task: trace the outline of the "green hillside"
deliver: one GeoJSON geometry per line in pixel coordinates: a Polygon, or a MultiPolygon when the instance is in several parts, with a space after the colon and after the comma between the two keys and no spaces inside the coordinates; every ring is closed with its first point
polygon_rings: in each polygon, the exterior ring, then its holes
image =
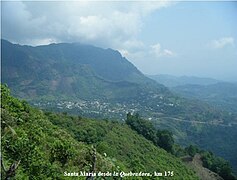
{"type": "Polygon", "coordinates": [[[222,82],[223,83],[219,83],[208,85],[188,85],[179,86],[171,88],[171,90],[175,93],[179,95],[187,98],[198,99],[203,101],[207,103],[220,109],[224,109],[225,110],[233,113],[237,113],[237,108],[236,104],[237,100],[237,85],[236,83],[232,83],[222,82]]]}
{"type": "Polygon", "coordinates": [[[102,99],[102,100],[109,99],[121,99],[123,100],[128,98],[133,99],[142,94],[150,90],[154,90],[154,86],[157,92],[168,92],[164,86],[156,84],[151,79],[147,78],[134,66],[122,56],[119,52],[111,49],[103,49],[89,45],[85,45],[77,43],[68,43],[54,44],[34,47],[30,46],[24,46],[13,44],[5,40],[1,40],[2,50],[2,82],[7,84],[13,90],[13,94],[25,99],[37,101],[37,99],[50,100],[60,100],[85,99],[89,100],[102,99]]]}
{"type": "MultiPolygon", "coordinates": [[[[197,100],[188,100],[173,94],[165,87],[146,77],[133,65],[117,51],[110,49],[106,49],[78,43],[64,43],[33,47],[14,44],[2,39],[2,82],[8,84],[14,96],[21,98],[26,100],[36,107],[46,110],[57,112],[64,112],[89,118],[125,120],[127,112],[138,112],[144,119],[149,119],[155,124],[157,128],[170,130],[174,135],[175,141],[183,145],[195,144],[207,150],[211,150],[218,155],[229,160],[237,173],[237,154],[234,153],[237,147],[235,140],[237,137],[236,132],[237,116],[213,107],[212,106],[197,100]]],[[[209,83],[213,80],[199,79],[202,82],[209,83]]]]}
{"type": "Polygon", "coordinates": [[[145,116],[149,116],[153,118],[169,116],[198,121],[211,121],[214,119],[220,120],[228,124],[230,119],[228,115],[225,116],[220,112],[202,103],[192,102],[174,95],[165,87],[146,77],[133,65],[117,51],[110,49],[104,49],[97,47],[75,43],[63,43],[32,47],[13,44],[5,40],[1,40],[2,48],[2,82],[8,84],[14,95],[27,100],[41,108],[68,111],[73,114],[85,114],[89,116],[94,112],[102,115],[99,117],[122,119],[124,114],[129,111],[136,111],[145,116]],[[106,116],[105,113],[109,111],[113,112],[119,110],[114,117],[106,116]],[[85,102],[80,103],[81,99],[85,102]]]}
{"type": "Polygon", "coordinates": [[[192,122],[184,121],[180,121],[180,119],[167,118],[163,119],[161,118],[154,121],[153,122],[157,128],[168,129],[174,134],[175,142],[180,144],[183,146],[187,146],[190,144],[194,144],[200,147],[200,148],[214,152],[217,155],[222,157],[231,162],[234,172],[237,172],[237,154],[236,156],[237,146],[236,138],[237,136],[236,125],[222,125],[214,122],[209,124],[207,123],[192,122]]]}
{"type": "Polygon", "coordinates": [[[10,96],[9,90],[5,86],[1,86],[1,129],[2,153],[1,158],[3,166],[1,166],[1,173],[2,179],[9,177],[16,177],[16,179],[66,179],[65,172],[78,172],[82,171],[89,172],[114,172],[112,171],[121,172],[143,172],[152,173],[162,171],[174,171],[173,179],[197,179],[196,175],[177,158],[162,149],[155,146],[150,142],[132,130],[126,125],[115,122],[103,121],[99,121],[77,117],[68,116],[64,114],[44,113],[40,110],[31,107],[24,101],[19,100],[10,96]],[[72,128],[70,134],[68,130],[68,127],[72,128]],[[67,129],[60,128],[62,125],[67,129]],[[51,121],[58,125],[53,125],[51,121]]]}
{"type": "MultiPolygon", "coordinates": [[[[1,158],[3,165],[1,168],[1,175],[3,180],[8,175],[9,177],[14,176],[18,179],[64,179],[64,172],[91,171],[91,166],[93,163],[92,154],[93,148],[82,142],[77,141],[65,131],[53,125],[47,118],[42,111],[32,108],[24,101],[20,101],[17,99],[10,96],[7,88],[1,86],[1,146],[2,150],[1,158]],[[19,162],[19,166],[16,171],[9,171],[11,165],[18,164],[19,162]],[[4,166],[6,171],[4,171],[4,166]]],[[[105,171],[114,169],[117,164],[99,154],[97,154],[97,158],[98,170],[105,171]]]]}
{"type": "Polygon", "coordinates": [[[178,168],[180,172],[176,172],[177,177],[184,177],[181,172],[186,171],[185,175],[191,173],[191,171],[186,169],[182,169],[183,165],[181,161],[165,151],[164,149],[158,148],[150,141],[139,135],[125,124],[113,121],[95,120],[80,118],[71,117],[63,114],[45,113],[48,117],[54,124],[58,126],[63,127],[74,137],[79,141],[87,142],[85,143],[89,144],[93,144],[101,154],[106,154],[106,156],[113,157],[120,162],[122,162],[121,166],[125,166],[127,170],[131,170],[133,172],[154,172],[152,171],[160,172],[164,172],[167,167],[170,169],[174,169],[178,168]]]}

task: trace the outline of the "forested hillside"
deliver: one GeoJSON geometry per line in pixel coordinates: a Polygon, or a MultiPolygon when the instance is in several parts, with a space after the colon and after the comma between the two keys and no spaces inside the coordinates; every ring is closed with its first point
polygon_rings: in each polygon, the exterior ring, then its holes
{"type": "Polygon", "coordinates": [[[2,151],[1,160],[2,164],[1,169],[1,173],[2,179],[12,177],[16,177],[16,179],[66,179],[65,172],[92,172],[131,172],[145,172],[149,173],[168,171],[174,171],[174,179],[197,179],[196,175],[177,158],[157,146],[132,130],[125,124],[114,122],[85,119],[80,117],[67,116],[66,114],[45,113],[29,106],[25,101],[21,101],[10,96],[10,91],[5,86],[1,86],[1,131],[2,151]]]}
{"type": "Polygon", "coordinates": [[[33,47],[31,46],[24,46],[13,44],[5,40],[1,40],[2,50],[2,82],[8,84],[13,91],[13,93],[22,98],[35,101],[38,100],[73,100],[83,99],[87,100],[128,99],[133,99],[145,92],[152,90],[156,87],[159,92],[166,93],[169,91],[162,85],[158,85],[148,78],[144,76],[141,72],[117,51],[110,49],[104,49],[90,45],[86,45],[78,43],[64,43],[33,47]]]}
{"type": "Polygon", "coordinates": [[[106,49],[78,43],[63,43],[32,47],[14,44],[2,39],[2,82],[7,83],[15,96],[26,100],[36,107],[48,111],[61,112],[91,118],[106,119],[113,119],[124,121],[128,112],[134,113],[138,112],[143,118],[151,120],[156,127],[160,129],[167,129],[173,133],[175,141],[185,146],[192,144],[197,145],[207,150],[211,150],[218,155],[223,157],[230,161],[237,173],[237,156],[235,152],[237,148],[236,139],[237,116],[233,113],[214,108],[212,106],[197,100],[188,100],[175,95],[162,85],[146,77],[133,65],[117,51],[110,49],[106,49]]]}
{"type": "Polygon", "coordinates": [[[172,91],[177,94],[184,97],[194,99],[198,99],[203,101],[217,108],[225,110],[229,112],[237,114],[237,108],[236,104],[237,100],[237,83],[233,83],[223,82],[222,83],[218,83],[209,85],[192,85],[188,84],[171,88],[172,91]]]}

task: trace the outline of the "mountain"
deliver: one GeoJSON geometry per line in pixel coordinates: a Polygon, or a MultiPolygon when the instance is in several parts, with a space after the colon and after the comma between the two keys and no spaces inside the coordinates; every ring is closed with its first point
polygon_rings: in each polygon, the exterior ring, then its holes
{"type": "Polygon", "coordinates": [[[188,84],[203,85],[209,85],[214,84],[220,82],[220,81],[215,79],[209,78],[203,78],[192,76],[183,76],[179,77],[170,75],[161,74],[159,75],[148,75],[146,76],[156,81],[161,84],[165,85],[167,87],[171,87],[180,86],[188,84]]]}
{"type": "Polygon", "coordinates": [[[175,95],[166,87],[146,77],[117,51],[76,43],[64,43],[33,47],[14,44],[2,39],[2,82],[6,83],[16,97],[26,100],[36,107],[46,110],[51,110],[55,112],[65,112],[86,117],[101,119],[115,119],[124,121],[128,112],[134,113],[137,112],[143,117],[150,120],[157,128],[170,130],[174,135],[175,141],[185,146],[192,143],[209,150],[229,160],[237,172],[236,154],[237,146],[235,139],[237,138],[236,131],[237,116],[233,114],[216,109],[209,105],[197,100],[188,100],[175,95]],[[216,134],[219,130],[222,134],[216,134]]]}
{"type": "Polygon", "coordinates": [[[214,107],[227,111],[234,113],[236,113],[237,109],[235,105],[237,101],[237,83],[226,82],[213,79],[209,78],[204,78],[189,76],[183,76],[179,77],[170,75],[164,75],[160,74],[162,75],[147,75],[147,76],[161,84],[165,85],[167,87],[175,94],[182,97],[189,98],[196,100],[200,100],[209,104],[214,107]]]}
{"type": "Polygon", "coordinates": [[[216,107],[233,113],[237,113],[237,105],[236,107],[237,99],[237,84],[233,83],[221,82],[222,83],[218,83],[209,85],[187,85],[179,86],[171,88],[171,90],[181,96],[194,99],[198,99],[206,102],[216,107]]]}
{"type": "Polygon", "coordinates": [[[74,116],[68,116],[64,114],[45,113],[40,110],[33,108],[24,101],[21,101],[11,96],[9,90],[5,86],[1,86],[1,160],[1,178],[4,179],[14,178],[19,179],[68,179],[68,176],[81,176],[82,180],[88,178],[90,173],[94,173],[98,176],[101,171],[106,176],[113,176],[108,174],[114,172],[118,173],[118,177],[126,176],[126,174],[143,172],[144,173],[150,173],[153,177],[155,172],[172,171],[176,179],[198,179],[193,170],[187,167],[181,160],[155,145],[131,129],[127,125],[116,122],[92,120],[74,116]]]}
{"type": "Polygon", "coordinates": [[[87,99],[110,99],[131,98],[136,97],[150,89],[154,89],[154,85],[159,91],[166,91],[166,88],[153,82],[153,81],[147,78],[134,66],[128,61],[117,51],[110,49],[103,49],[89,45],[85,45],[77,43],[73,43],[69,44],[65,43],[34,47],[28,46],[23,46],[14,44],[2,39],[2,82],[7,84],[17,96],[27,99],[34,99],[34,100],[42,98],[49,99],[87,99]]]}
{"type": "MultiPolygon", "coordinates": [[[[159,119],[159,121],[156,121],[157,127],[163,127],[170,130],[179,137],[177,141],[183,145],[187,145],[191,142],[199,146],[199,147],[211,150],[221,156],[231,161],[236,173],[237,171],[237,157],[233,156],[235,153],[237,145],[234,141],[237,136],[237,130],[235,118],[237,111],[236,105],[237,101],[237,88],[236,83],[221,82],[215,79],[192,77],[182,76],[184,77],[178,77],[167,75],[156,75],[154,76],[148,76],[160,83],[168,86],[171,91],[175,94],[181,97],[188,98],[198,106],[203,106],[203,101],[207,104],[216,109],[216,111],[225,111],[225,114],[230,114],[229,118],[233,124],[222,125],[215,122],[216,121],[214,116],[210,117],[210,114],[205,114],[205,117],[209,117],[206,119],[210,119],[215,120],[211,123],[206,123],[206,120],[202,120],[202,122],[194,121],[186,121],[181,118],[177,119],[167,117],[167,119],[159,119]],[[167,124],[167,120],[173,123],[171,124],[167,124]]],[[[201,111],[197,119],[202,119],[201,111]]]]}
{"type": "MultiPolygon", "coordinates": [[[[48,108],[60,109],[67,109],[72,113],[76,114],[77,110],[80,114],[82,109],[90,108],[86,111],[98,113],[121,110],[117,114],[116,118],[121,118],[121,113],[125,114],[128,112],[140,112],[146,116],[153,112],[153,117],[167,116],[180,117],[184,116],[191,119],[195,119],[194,113],[206,112],[210,107],[189,102],[172,94],[165,86],[159,84],[143,75],[139,70],[127,60],[117,51],[76,43],[64,43],[33,47],[14,44],[2,39],[2,82],[7,84],[12,91],[17,97],[25,99],[33,104],[48,108]]],[[[220,113],[215,112],[216,116],[223,119],[220,113]]]]}

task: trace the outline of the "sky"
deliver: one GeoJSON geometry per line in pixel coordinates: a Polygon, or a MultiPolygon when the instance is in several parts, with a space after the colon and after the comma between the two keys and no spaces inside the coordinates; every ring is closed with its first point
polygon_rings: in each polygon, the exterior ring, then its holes
{"type": "Polygon", "coordinates": [[[181,76],[185,75],[190,76],[209,77],[222,80],[237,81],[237,2],[215,1],[151,1],[121,1],[71,1],[67,2],[61,1],[39,1],[35,2],[31,1],[3,1],[1,6],[2,21],[1,26],[2,34],[2,38],[14,43],[34,46],[45,44],[65,42],[78,42],[95,45],[104,48],[112,48],[117,50],[140,70],[145,74],[168,74],[177,76],[181,76]]]}

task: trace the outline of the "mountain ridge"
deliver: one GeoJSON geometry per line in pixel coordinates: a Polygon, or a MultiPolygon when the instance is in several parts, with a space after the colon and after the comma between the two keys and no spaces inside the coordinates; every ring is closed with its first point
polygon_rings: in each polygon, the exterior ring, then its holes
{"type": "Polygon", "coordinates": [[[60,45],[54,44],[49,46],[37,47],[32,47],[16,45],[2,41],[2,81],[8,85],[15,96],[26,100],[38,107],[42,109],[49,109],[60,112],[65,111],[71,114],[78,115],[82,115],[86,117],[124,120],[127,113],[129,112],[141,114],[144,118],[149,119],[159,128],[172,130],[177,141],[184,145],[192,143],[200,145],[203,148],[207,148],[228,159],[237,167],[235,161],[236,158],[232,151],[236,150],[237,144],[230,139],[227,141],[224,137],[232,136],[236,138],[235,127],[236,117],[195,100],[188,100],[175,95],[165,87],[146,77],[136,68],[124,58],[115,51],[92,47],[90,46],[89,51],[85,46],[80,50],[81,46],[64,43],[60,45]],[[219,137],[215,143],[209,143],[210,139],[215,138],[217,129],[223,133],[223,137],[219,137]],[[193,123],[196,122],[210,122],[209,126],[193,123]],[[226,127],[212,125],[211,122],[216,122],[226,127]],[[202,132],[205,132],[205,138],[200,141],[200,139],[202,132]],[[224,147],[220,150],[216,144],[220,145],[224,147]],[[175,118],[183,121],[174,121],[175,118]],[[230,145],[234,148],[229,149],[230,145]]]}
{"type": "Polygon", "coordinates": [[[217,83],[208,85],[188,85],[177,86],[169,89],[180,96],[192,99],[198,99],[210,104],[211,105],[216,107],[220,109],[223,109],[232,113],[237,113],[237,109],[235,105],[237,101],[237,85],[236,83],[225,82],[221,82],[217,83]]]}
{"type": "Polygon", "coordinates": [[[161,84],[165,85],[167,87],[172,88],[178,86],[189,84],[198,85],[207,85],[214,84],[219,82],[223,82],[223,81],[211,78],[202,77],[192,76],[176,76],[165,74],[159,74],[155,75],[148,75],[146,76],[152,79],[161,84]]]}
{"type": "MultiPolygon", "coordinates": [[[[82,89],[89,86],[88,82],[90,81],[92,88],[94,84],[96,90],[104,89],[103,85],[108,87],[110,83],[116,84],[126,81],[132,86],[136,83],[152,86],[165,90],[166,88],[145,77],[137,68],[128,61],[117,51],[109,49],[105,50],[97,47],[87,45],[83,45],[75,43],[67,44],[68,43],[55,44],[35,47],[15,45],[5,40],[2,40],[2,67],[3,65],[2,79],[3,83],[7,83],[14,91],[16,88],[16,84],[20,84],[17,88],[24,92],[24,86],[38,86],[33,81],[41,82],[44,93],[40,94],[54,93],[58,89],[62,92],[67,89],[66,94],[70,91],[71,95],[75,94],[72,89],[78,90],[83,92],[89,92],[88,98],[93,96],[96,92],[90,92],[90,88],[86,90],[82,89]],[[12,53],[8,52],[8,49],[12,49],[12,53]],[[14,58],[13,54],[19,56],[14,58]],[[82,82],[79,87],[78,82],[82,82]],[[87,73],[88,77],[84,77],[87,73]],[[22,80],[21,77],[25,77],[22,80]]],[[[32,93],[24,94],[22,98],[28,98],[32,93]]],[[[36,90],[41,88],[35,88],[36,90]]],[[[113,94],[113,88],[111,91],[113,94]]]]}

